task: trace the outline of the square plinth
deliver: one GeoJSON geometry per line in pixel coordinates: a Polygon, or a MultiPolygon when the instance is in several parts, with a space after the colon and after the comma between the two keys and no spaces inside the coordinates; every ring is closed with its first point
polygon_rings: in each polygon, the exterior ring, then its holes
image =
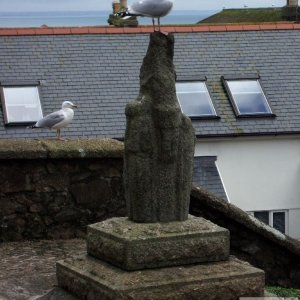
{"type": "Polygon", "coordinates": [[[203,262],[227,260],[229,256],[229,231],[210,222],[202,218],[190,216],[187,221],[180,222],[158,223],[136,223],[131,221],[127,218],[114,218],[88,226],[87,243],[87,250],[88,254],[126,270],[136,270],[188,264],[203,262]]]}
{"type": "Polygon", "coordinates": [[[230,258],[228,261],[172,267],[157,269],[150,269],[139,271],[126,271],[115,267],[109,264],[88,256],[64,260],[57,263],[57,277],[59,286],[67,290],[81,299],[90,300],[118,300],[122,299],[141,300],[162,300],[219,299],[225,300],[234,299],[239,299],[239,297],[258,297],[264,295],[264,272],[234,258],[230,258]]]}

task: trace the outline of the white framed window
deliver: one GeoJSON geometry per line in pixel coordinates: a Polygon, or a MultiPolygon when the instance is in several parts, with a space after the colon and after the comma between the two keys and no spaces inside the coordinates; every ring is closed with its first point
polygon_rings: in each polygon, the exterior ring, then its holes
{"type": "Polygon", "coordinates": [[[241,117],[245,116],[249,117],[264,116],[275,116],[268,102],[265,94],[262,88],[260,83],[259,78],[253,79],[229,79],[222,77],[223,82],[236,116],[241,117]]]}
{"type": "Polygon", "coordinates": [[[6,125],[18,125],[34,123],[43,117],[38,86],[37,85],[33,86],[1,85],[1,97],[4,116],[4,120],[6,125]]]}
{"type": "Polygon", "coordinates": [[[247,212],[252,215],[264,223],[272,227],[285,234],[288,234],[288,211],[286,210],[276,210],[272,211],[257,211],[247,212]]]}
{"type": "Polygon", "coordinates": [[[185,81],[181,82],[176,82],[176,90],[177,96],[182,112],[189,117],[193,119],[202,118],[217,118],[217,113],[214,107],[213,103],[206,85],[205,81],[185,81]]]}

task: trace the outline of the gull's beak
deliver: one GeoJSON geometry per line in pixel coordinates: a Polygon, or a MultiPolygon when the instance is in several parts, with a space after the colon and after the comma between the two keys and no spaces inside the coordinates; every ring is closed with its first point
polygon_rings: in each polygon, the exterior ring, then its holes
{"type": "Polygon", "coordinates": [[[80,106],[76,105],[71,106],[74,108],[78,108],[80,106]]]}

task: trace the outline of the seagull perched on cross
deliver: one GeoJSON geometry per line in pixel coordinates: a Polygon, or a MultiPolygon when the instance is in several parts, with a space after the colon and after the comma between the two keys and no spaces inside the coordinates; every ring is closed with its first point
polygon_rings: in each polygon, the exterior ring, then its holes
{"type": "Polygon", "coordinates": [[[175,0],[141,0],[139,1],[134,3],[125,10],[127,11],[117,13],[116,15],[119,16],[124,19],[130,18],[132,16],[150,17],[152,20],[154,31],[156,31],[155,24],[155,19],[159,20],[158,21],[158,31],[160,31],[160,18],[166,16],[171,10],[173,6],[173,1],[175,0]]]}

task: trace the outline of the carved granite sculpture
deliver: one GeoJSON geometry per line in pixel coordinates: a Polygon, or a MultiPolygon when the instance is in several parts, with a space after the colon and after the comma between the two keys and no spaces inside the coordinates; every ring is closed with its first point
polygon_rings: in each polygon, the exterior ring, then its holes
{"type": "Polygon", "coordinates": [[[140,93],[137,99],[126,106],[127,125],[125,137],[125,152],[124,175],[125,194],[129,217],[132,221],[144,223],[178,221],[185,221],[188,217],[189,201],[192,177],[195,136],[191,121],[182,113],[176,96],[175,83],[176,75],[173,64],[174,44],[174,38],[172,34],[166,35],[159,32],[155,32],[150,35],[150,44],[140,72],[140,93]]]}

